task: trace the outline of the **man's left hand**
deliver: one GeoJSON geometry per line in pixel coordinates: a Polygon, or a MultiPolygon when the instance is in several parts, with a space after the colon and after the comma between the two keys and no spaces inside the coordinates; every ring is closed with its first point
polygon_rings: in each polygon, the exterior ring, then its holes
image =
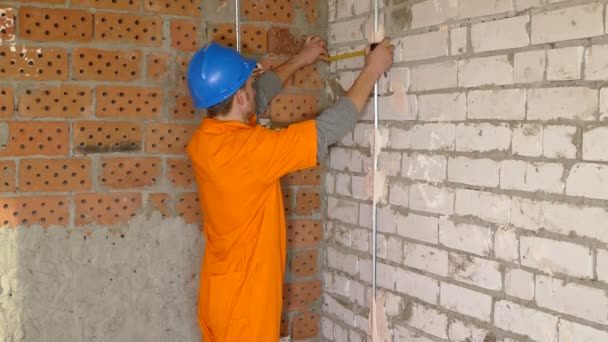
{"type": "Polygon", "coordinates": [[[320,59],[328,56],[326,42],[316,35],[308,36],[303,46],[297,54],[292,57],[293,61],[304,66],[311,65],[315,63],[320,59]]]}

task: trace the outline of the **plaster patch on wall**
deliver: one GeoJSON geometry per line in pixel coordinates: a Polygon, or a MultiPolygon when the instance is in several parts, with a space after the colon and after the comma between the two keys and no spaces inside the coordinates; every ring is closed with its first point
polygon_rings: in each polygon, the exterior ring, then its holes
{"type": "Polygon", "coordinates": [[[381,40],[385,38],[385,32],[383,20],[383,16],[379,17],[378,30],[375,30],[375,24],[374,17],[370,16],[366,21],[364,25],[364,36],[366,40],[367,40],[369,44],[374,43],[380,42],[381,40]]]}
{"type": "Polygon", "coordinates": [[[203,238],[198,225],[188,225],[180,218],[163,219],[158,211],[148,217],[140,215],[121,227],[113,228],[91,226],[89,233],[62,227],[52,227],[45,229],[39,226],[19,227],[12,229],[0,228],[0,306],[5,314],[0,315],[0,341],[201,341],[197,319],[197,306],[200,264],[204,246],[203,238]]]}
{"type": "Polygon", "coordinates": [[[373,293],[370,297],[370,307],[371,307],[369,320],[370,328],[371,333],[373,342],[387,342],[391,341],[391,337],[389,328],[388,324],[388,320],[385,308],[385,298],[383,293],[378,291],[374,299],[373,297],[373,293]]]}

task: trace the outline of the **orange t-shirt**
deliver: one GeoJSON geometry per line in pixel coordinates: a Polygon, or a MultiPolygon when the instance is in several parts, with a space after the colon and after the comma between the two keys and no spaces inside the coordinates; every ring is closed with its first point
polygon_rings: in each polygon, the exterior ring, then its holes
{"type": "Polygon", "coordinates": [[[280,183],[279,178],[290,172],[315,166],[317,161],[317,135],[315,122],[311,120],[291,125],[287,128],[275,131],[259,126],[249,126],[242,123],[205,118],[189,143],[187,151],[193,163],[204,221],[206,244],[202,265],[198,313],[204,342],[275,342],[279,340],[283,283],[286,259],[286,228],[280,183]]]}

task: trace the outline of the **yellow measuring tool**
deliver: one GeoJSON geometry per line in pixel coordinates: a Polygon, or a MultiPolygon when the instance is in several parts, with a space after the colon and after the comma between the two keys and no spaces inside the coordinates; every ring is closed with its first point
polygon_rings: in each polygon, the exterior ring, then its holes
{"type": "MultiPolygon", "coordinates": [[[[323,59],[324,61],[329,62],[345,59],[352,58],[365,55],[365,50],[360,50],[362,51],[358,51],[337,55],[328,57],[323,59]]],[[[372,43],[370,46],[372,51],[378,44],[379,43],[377,43],[372,43]]]]}

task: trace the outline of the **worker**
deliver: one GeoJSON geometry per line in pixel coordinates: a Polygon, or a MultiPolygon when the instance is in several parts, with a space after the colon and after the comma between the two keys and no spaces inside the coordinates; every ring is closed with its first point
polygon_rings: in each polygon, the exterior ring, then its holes
{"type": "Polygon", "coordinates": [[[265,72],[256,81],[252,75],[257,63],[244,57],[234,49],[211,42],[195,53],[188,67],[187,80],[195,108],[207,109],[207,113],[188,145],[187,150],[195,173],[204,223],[203,227],[206,243],[200,277],[198,316],[204,342],[279,342],[283,287],[286,259],[286,228],[280,178],[288,173],[316,166],[328,153],[328,146],[338,142],[346,132],[353,129],[377,80],[392,65],[394,49],[387,38],[371,51],[367,49],[364,66],[350,90],[314,119],[292,124],[286,128],[272,130],[257,124],[257,116],[265,112],[272,98],[279,93],[286,82],[298,69],[314,63],[327,56],[326,43],[317,36],[309,36],[299,51],[275,69],[265,72]]]}

